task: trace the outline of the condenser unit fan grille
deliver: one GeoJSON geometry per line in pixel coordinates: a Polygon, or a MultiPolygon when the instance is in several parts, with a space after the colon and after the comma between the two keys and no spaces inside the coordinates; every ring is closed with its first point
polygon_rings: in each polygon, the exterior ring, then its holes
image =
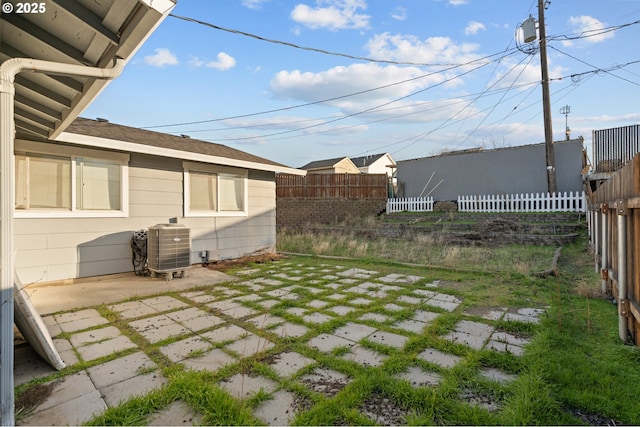
{"type": "Polygon", "coordinates": [[[190,229],[180,224],[160,224],[149,228],[147,246],[147,260],[149,270],[162,273],[182,270],[190,266],[190,253],[191,249],[190,240],[190,229]]]}

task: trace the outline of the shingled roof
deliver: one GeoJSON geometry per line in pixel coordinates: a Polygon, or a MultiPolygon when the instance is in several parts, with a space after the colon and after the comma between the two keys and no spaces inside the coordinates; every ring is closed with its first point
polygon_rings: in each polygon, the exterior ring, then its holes
{"type": "Polygon", "coordinates": [[[273,161],[223,145],[195,139],[185,136],[177,136],[159,132],[111,123],[105,120],[95,120],[83,118],[77,118],[66,128],[66,133],[127,142],[152,147],[183,151],[191,153],[220,157],[249,162],[285,168],[289,167],[273,161]]]}

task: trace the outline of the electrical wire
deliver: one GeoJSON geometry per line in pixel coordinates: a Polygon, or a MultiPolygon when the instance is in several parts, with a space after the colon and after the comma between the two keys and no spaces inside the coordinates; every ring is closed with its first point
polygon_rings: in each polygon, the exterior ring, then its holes
{"type": "Polygon", "coordinates": [[[188,17],[173,14],[169,14],[170,17],[197,24],[214,29],[234,34],[242,35],[248,37],[262,41],[294,48],[302,50],[310,51],[327,55],[336,56],[362,61],[377,63],[400,65],[422,66],[435,67],[456,67],[466,65],[459,63],[427,63],[400,61],[377,59],[343,53],[329,51],[312,47],[303,46],[292,43],[264,37],[248,32],[222,27],[211,23],[188,17]]]}

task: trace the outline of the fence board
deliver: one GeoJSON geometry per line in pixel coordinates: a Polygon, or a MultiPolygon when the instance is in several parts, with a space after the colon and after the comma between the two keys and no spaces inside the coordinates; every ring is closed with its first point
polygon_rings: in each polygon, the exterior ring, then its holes
{"type": "Polygon", "coordinates": [[[463,212],[586,212],[586,199],[585,192],[577,192],[550,193],[545,193],[477,195],[466,195],[458,196],[458,211],[463,212]]]}
{"type": "Polygon", "coordinates": [[[590,199],[591,203],[589,212],[590,240],[595,257],[596,270],[602,273],[602,286],[604,291],[615,297],[619,311],[619,330],[620,338],[626,341],[627,335],[631,336],[636,345],[640,345],[640,276],[640,205],[636,202],[640,196],[640,155],[636,155],[626,166],[616,172],[611,178],[592,193],[590,199]],[[624,242],[624,253],[619,253],[619,242],[624,242]],[[618,226],[623,228],[625,235],[620,235],[618,226]],[[623,276],[618,276],[621,270],[623,276]]]}
{"type": "Polygon", "coordinates": [[[388,199],[386,213],[388,214],[396,212],[429,212],[433,211],[434,201],[433,197],[411,197],[407,198],[398,198],[388,199]]]}
{"type": "Polygon", "coordinates": [[[304,176],[281,174],[276,174],[276,196],[280,198],[331,198],[350,199],[387,198],[387,191],[388,179],[386,174],[308,174],[304,176]]]}

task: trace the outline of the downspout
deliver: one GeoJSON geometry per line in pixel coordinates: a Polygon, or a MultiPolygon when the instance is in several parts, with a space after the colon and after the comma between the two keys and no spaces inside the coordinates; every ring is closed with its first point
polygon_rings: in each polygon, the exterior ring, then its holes
{"type": "Polygon", "coordinates": [[[0,424],[5,425],[15,425],[14,411],[15,409],[13,371],[14,361],[13,336],[14,310],[13,294],[14,290],[14,221],[13,217],[15,201],[14,151],[15,125],[14,120],[15,76],[22,72],[34,72],[57,75],[91,77],[110,80],[120,76],[126,61],[120,58],[115,58],[113,67],[104,69],[72,64],[59,63],[27,58],[13,58],[0,63],[0,195],[0,266],[0,335],[2,339],[0,346],[0,424]]]}

